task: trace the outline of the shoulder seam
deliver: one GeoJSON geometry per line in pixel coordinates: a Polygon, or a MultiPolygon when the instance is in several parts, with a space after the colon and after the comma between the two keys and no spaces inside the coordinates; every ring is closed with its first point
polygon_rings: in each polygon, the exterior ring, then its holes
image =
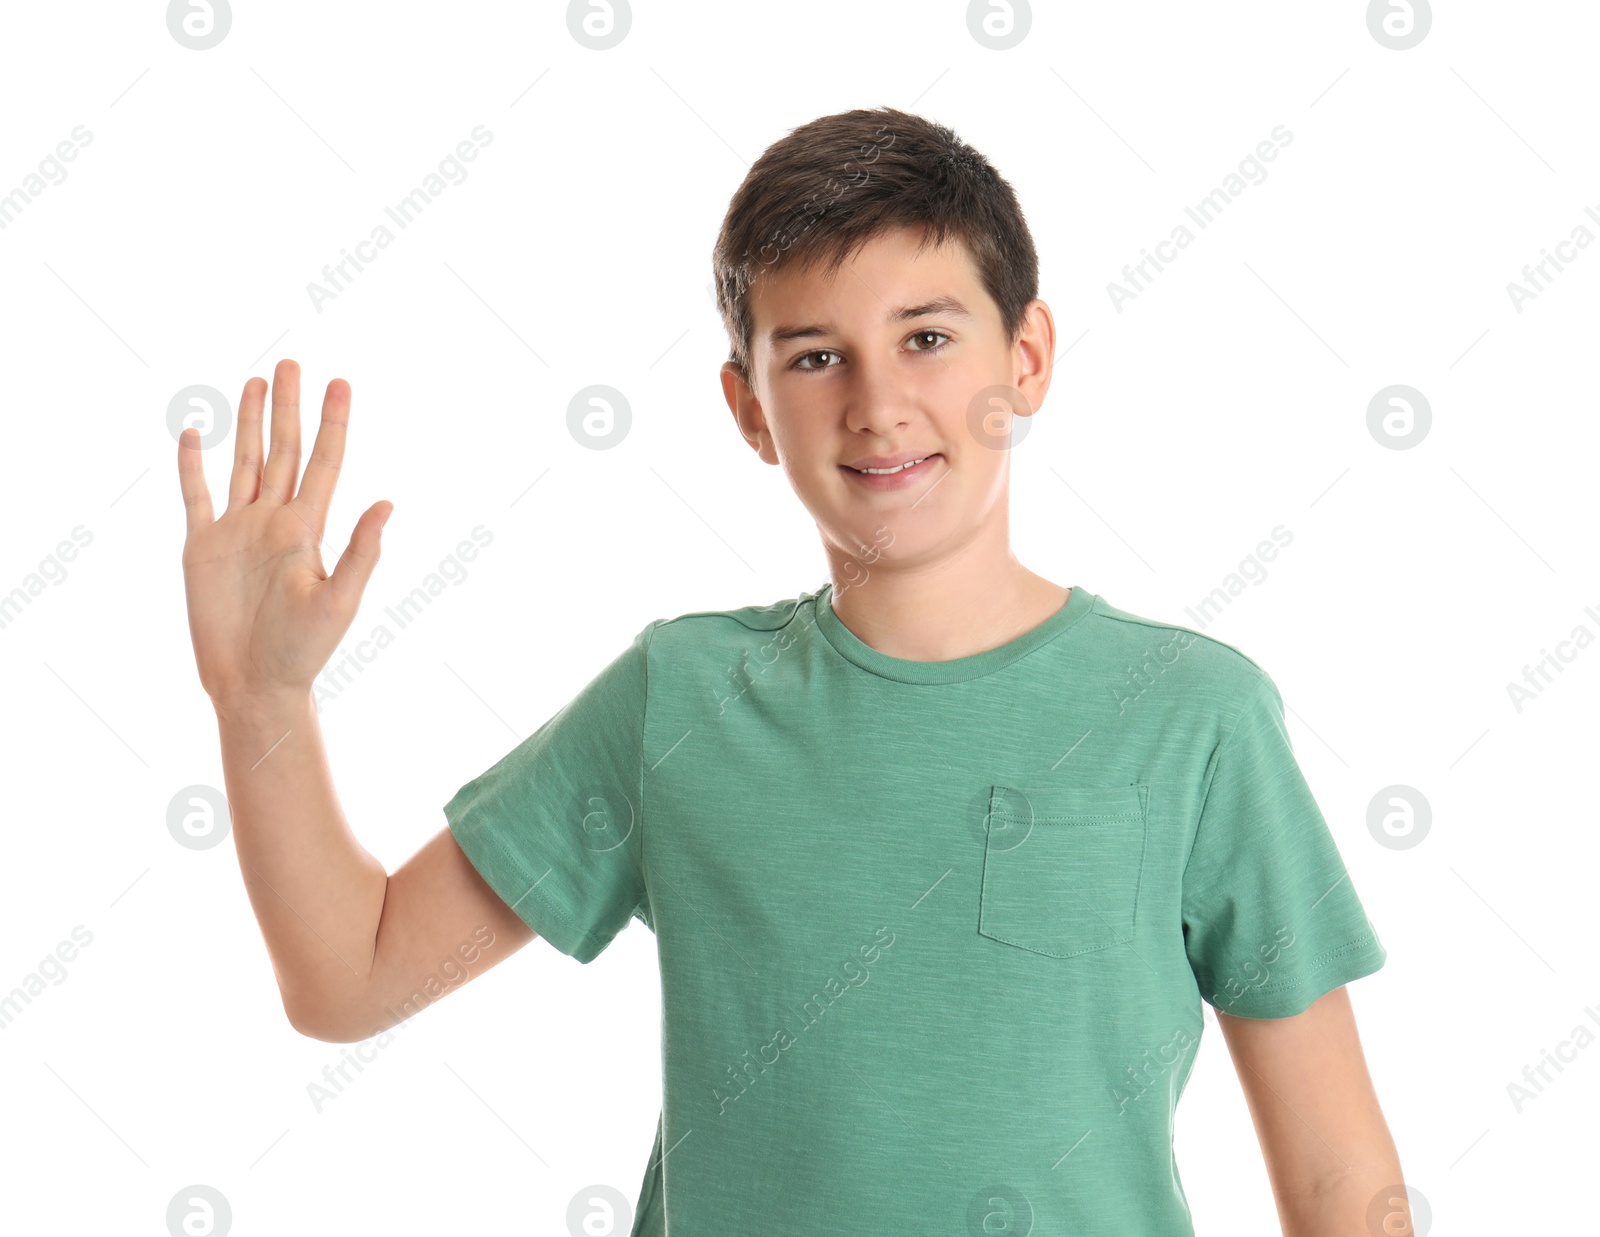
{"type": "Polygon", "coordinates": [[[703,610],[682,613],[671,618],[655,620],[652,626],[673,624],[689,618],[722,618],[737,623],[751,631],[770,631],[786,625],[793,621],[802,606],[815,599],[816,594],[812,592],[795,598],[786,598],[765,606],[747,606],[724,610],[703,610]],[[771,616],[774,621],[771,625],[755,626],[740,617],[742,612],[754,610],[772,611],[776,607],[786,607],[783,611],[771,616]]]}
{"type": "Polygon", "coordinates": [[[1163,622],[1125,613],[1111,613],[1102,607],[1105,598],[1097,596],[1093,612],[1110,621],[1150,628],[1163,631],[1186,632],[1230,652],[1245,662],[1259,674],[1265,673],[1256,661],[1236,646],[1204,632],[1180,624],[1163,622]]]}

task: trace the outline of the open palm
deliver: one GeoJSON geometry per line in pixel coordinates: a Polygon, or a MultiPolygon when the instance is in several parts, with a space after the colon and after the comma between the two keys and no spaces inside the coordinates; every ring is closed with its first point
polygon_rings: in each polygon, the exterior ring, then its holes
{"type": "Polygon", "coordinates": [[[393,508],[381,500],[363,512],[331,575],[324,570],[321,551],[325,523],[344,452],[350,400],[350,385],[339,378],[329,382],[312,454],[296,489],[300,458],[299,366],[287,358],[277,365],[272,384],[271,449],[263,464],[262,422],[267,383],[258,377],[248,380],[241,397],[227,510],[216,519],[204,476],[198,430],[186,429],[179,437],[179,476],[188,519],[182,558],[189,620],[201,684],[218,708],[231,708],[308,692],[352,622],[380,553],[380,530],[393,508]]]}

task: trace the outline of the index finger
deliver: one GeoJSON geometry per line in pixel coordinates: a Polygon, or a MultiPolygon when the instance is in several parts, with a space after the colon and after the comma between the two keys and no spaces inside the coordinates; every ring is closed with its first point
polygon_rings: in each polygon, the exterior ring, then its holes
{"type": "Polygon", "coordinates": [[[306,506],[309,521],[320,541],[324,531],[327,513],[341,466],[345,448],[351,393],[348,382],[337,378],[330,381],[325,395],[319,428],[295,501],[306,506]]]}

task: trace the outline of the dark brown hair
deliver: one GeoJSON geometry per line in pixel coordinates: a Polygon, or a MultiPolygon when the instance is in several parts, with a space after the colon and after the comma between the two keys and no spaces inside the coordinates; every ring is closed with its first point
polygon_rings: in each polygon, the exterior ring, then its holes
{"type": "Polygon", "coordinates": [[[886,107],[837,113],[805,123],[765,149],[732,197],[712,254],[717,302],[730,342],[730,359],[749,382],[753,325],[749,291],[760,278],[796,263],[803,270],[820,263],[833,272],[864,244],[884,232],[907,226],[924,230],[920,250],[958,238],[971,254],[985,289],[996,304],[1007,339],[1016,341],[1026,306],[1037,296],[1038,262],[1034,243],[1013,189],[983,156],[948,128],[911,113],[886,107]]]}

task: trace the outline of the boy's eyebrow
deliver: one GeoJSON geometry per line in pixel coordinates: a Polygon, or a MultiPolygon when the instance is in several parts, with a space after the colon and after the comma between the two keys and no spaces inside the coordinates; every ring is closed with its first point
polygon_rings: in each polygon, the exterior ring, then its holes
{"type": "MultiPolygon", "coordinates": [[[[971,318],[971,313],[962,302],[951,296],[945,295],[915,306],[905,307],[890,311],[885,320],[889,322],[898,322],[938,313],[954,317],[971,318]]],[[[774,348],[791,340],[821,336],[829,333],[829,328],[821,325],[789,326],[779,325],[768,334],[769,344],[774,348]]]]}

